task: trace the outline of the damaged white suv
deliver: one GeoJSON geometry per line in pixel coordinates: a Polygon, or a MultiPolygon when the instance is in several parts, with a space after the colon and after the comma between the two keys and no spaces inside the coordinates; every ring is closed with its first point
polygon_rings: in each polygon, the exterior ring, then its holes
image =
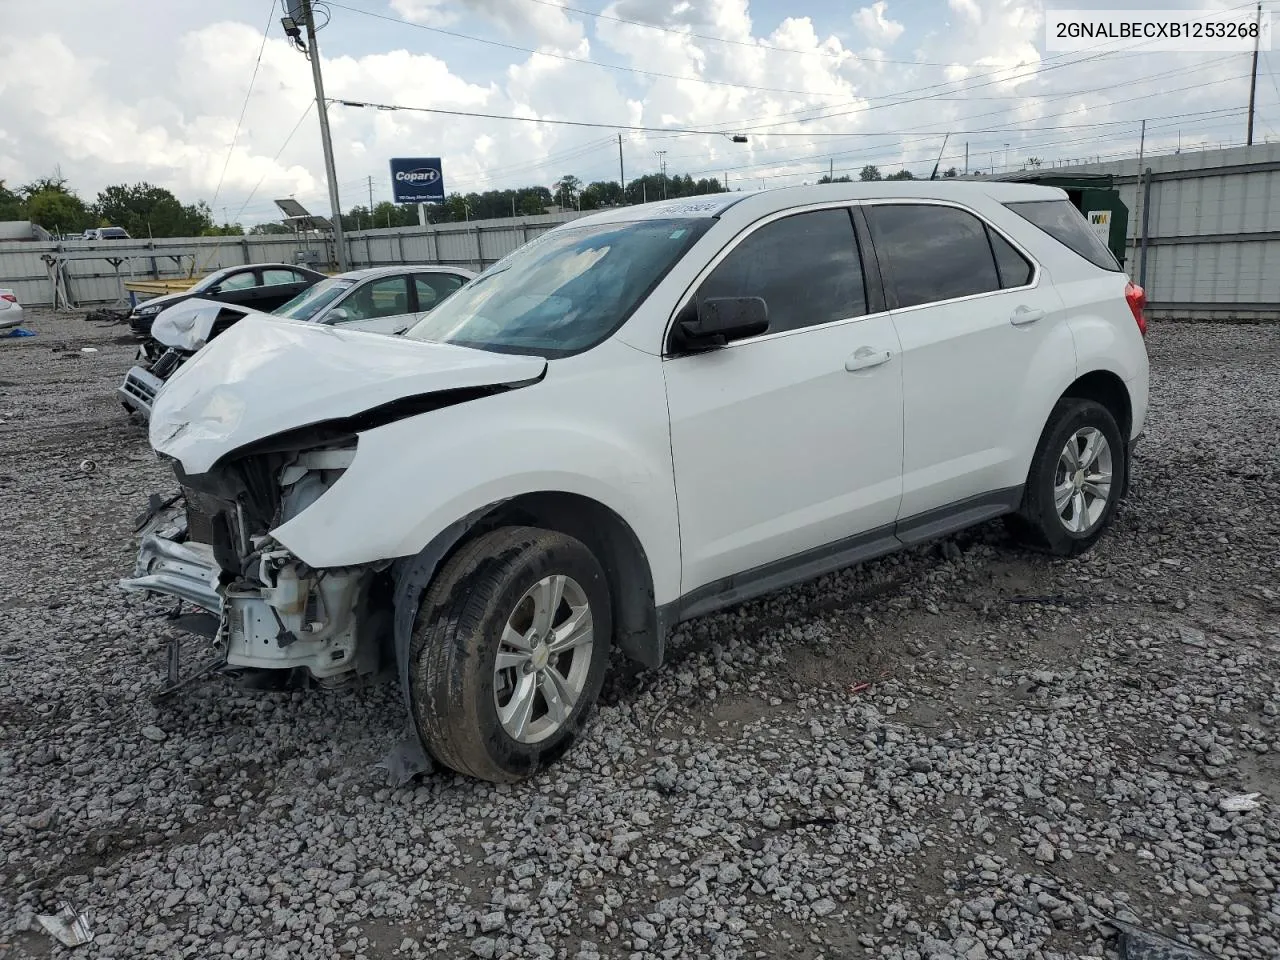
{"type": "Polygon", "coordinates": [[[1023,539],[1062,556],[1086,550],[1105,529],[1128,483],[1130,455],[1148,406],[1143,298],[1061,190],[1017,184],[945,182],[829,185],[710,196],[611,210],[561,226],[507,256],[397,339],[257,316],[241,321],[179,370],[156,401],[149,431],[154,449],[172,461],[185,497],[185,516],[156,516],[126,588],[171,595],[218,613],[214,661],[222,668],[290,670],[330,683],[394,664],[424,752],[452,769],[498,782],[522,778],[562,753],[585,722],[614,646],[648,666],[661,663],[666,630],[678,621],[1002,515],[1023,539]]]}

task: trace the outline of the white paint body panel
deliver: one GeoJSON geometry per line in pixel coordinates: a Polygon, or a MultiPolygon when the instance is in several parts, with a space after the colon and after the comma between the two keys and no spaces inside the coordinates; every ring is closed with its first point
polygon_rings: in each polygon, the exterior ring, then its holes
{"type": "Polygon", "coordinates": [[[359,413],[403,397],[449,389],[523,381],[540,377],[547,363],[539,358],[496,354],[455,346],[417,342],[258,315],[246,317],[208,344],[194,359],[178,369],[155,400],[148,432],[153,449],[179,460],[188,473],[203,473],[222,455],[251,442],[298,426],[359,413]]]}
{"type": "Polygon", "coordinates": [[[207,343],[215,321],[221,312],[225,310],[247,316],[253,314],[264,316],[268,315],[246,307],[200,298],[193,298],[161,311],[153,321],[151,335],[153,339],[165,346],[191,352],[197,351],[207,343]]]}
{"type": "Polygon", "coordinates": [[[682,592],[839,539],[895,522],[901,495],[902,419],[902,370],[892,318],[882,314],[734,344],[722,350],[667,359],[665,367],[684,563],[682,592]],[[862,347],[891,352],[895,359],[865,371],[847,372],[844,361],[862,347]]]}

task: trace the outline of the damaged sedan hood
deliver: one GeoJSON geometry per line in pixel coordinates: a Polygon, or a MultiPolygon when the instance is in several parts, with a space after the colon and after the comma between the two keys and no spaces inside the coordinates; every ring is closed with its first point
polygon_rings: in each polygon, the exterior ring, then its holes
{"type": "Polygon", "coordinates": [[[245,445],[299,427],[356,415],[393,401],[451,390],[512,384],[538,379],[546,370],[546,361],[538,357],[494,353],[453,345],[409,340],[271,317],[253,312],[216,338],[176,372],[154,401],[149,430],[151,445],[158,452],[178,460],[188,474],[204,473],[222,456],[245,445]]]}
{"type": "Polygon", "coordinates": [[[156,316],[151,329],[151,337],[162,345],[194,353],[207,343],[217,317],[225,311],[246,315],[260,313],[251,308],[200,298],[190,298],[163,310],[156,316]]]}

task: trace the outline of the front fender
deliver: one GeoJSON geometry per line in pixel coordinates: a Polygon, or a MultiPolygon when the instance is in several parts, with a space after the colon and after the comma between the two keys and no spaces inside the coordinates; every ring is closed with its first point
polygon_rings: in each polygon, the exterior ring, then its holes
{"type": "Polygon", "coordinates": [[[649,559],[658,604],[675,599],[679,590],[679,539],[665,394],[659,361],[623,346],[625,364],[582,372],[551,370],[546,381],[519,391],[482,398],[361,433],[355,459],[339,480],[302,514],[273,531],[273,536],[303,561],[315,567],[344,566],[414,556],[459,519],[521,494],[556,492],[588,497],[610,509],[631,527],[649,559]]]}

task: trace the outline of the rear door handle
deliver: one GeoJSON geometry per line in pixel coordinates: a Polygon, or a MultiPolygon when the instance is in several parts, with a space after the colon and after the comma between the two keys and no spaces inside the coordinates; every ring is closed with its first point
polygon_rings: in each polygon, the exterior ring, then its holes
{"type": "Polygon", "coordinates": [[[1033,323],[1041,319],[1045,316],[1045,310],[1041,309],[1034,309],[1023,306],[1019,306],[1010,317],[1010,322],[1014,325],[1025,325],[1033,323]]]}
{"type": "Polygon", "coordinates": [[[877,350],[868,346],[864,346],[857,349],[851,356],[846,359],[844,367],[847,372],[854,372],[875,367],[888,362],[892,356],[891,350],[877,350]]]}

